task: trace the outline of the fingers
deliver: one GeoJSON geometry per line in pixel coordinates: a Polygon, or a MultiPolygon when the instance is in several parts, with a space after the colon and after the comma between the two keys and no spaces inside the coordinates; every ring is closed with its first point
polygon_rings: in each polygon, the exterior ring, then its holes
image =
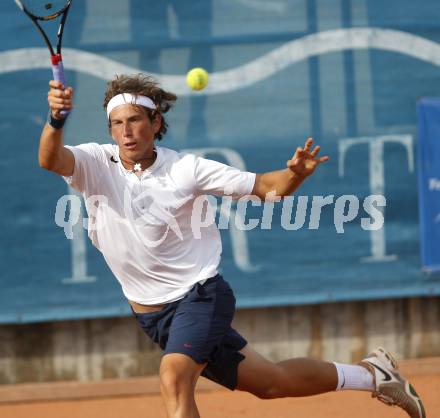
{"type": "Polygon", "coordinates": [[[308,138],[305,143],[304,151],[307,152],[309,152],[311,147],[313,143],[313,139],[312,138],[308,138]]]}
{"type": "Polygon", "coordinates": [[[317,156],[316,155],[319,153],[320,147],[320,146],[316,146],[311,153],[311,155],[313,158],[317,156]]]}
{"type": "Polygon", "coordinates": [[[316,166],[329,160],[329,157],[328,156],[324,156],[313,160],[316,165],[316,166]]]}
{"type": "Polygon", "coordinates": [[[293,165],[297,163],[298,159],[309,160],[313,160],[319,164],[328,161],[329,157],[325,156],[317,158],[317,156],[321,149],[320,145],[315,146],[312,151],[313,140],[312,138],[308,138],[305,143],[304,148],[300,147],[297,148],[292,158],[288,160],[286,164],[290,169],[293,165]]]}
{"type": "MultiPolygon", "coordinates": [[[[307,158],[308,155],[312,155],[310,152],[311,145],[313,144],[313,139],[309,137],[305,143],[304,149],[301,147],[297,147],[297,148],[292,158],[292,159],[299,158],[307,158]]],[[[315,152],[316,148],[315,146],[315,150],[312,152],[315,152]]],[[[318,150],[319,152],[319,148],[318,146],[318,150]]],[[[316,155],[317,151],[315,154],[316,155]]]]}
{"type": "Polygon", "coordinates": [[[54,116],[59,116],[61,110],[71,110],[73,106],[73,89],[70,87],[64,88],[63,84],[59,81],[51,80],[49,84],[50,89],[48,93],[48,100],[49,106],[51,111],[54,116]]]}
{"type": "Polygon", "coordinates": [[[60,81],[54,80],[50,80],[49,83],[50,88],[57,89],[63,89],[64,86],[63,85],[60,81]]]}
{"type": "Polygon", "coordinates": [[[308,138],[305,143],[305,145],[304,149],[305,153],[309,153],[314,159],[316,157],[320,150],[320,146],[315,146],[315,148],[311,151],[310,152],[313,142],[313,138],[308,138]]]}
{"type": "Polygon", "coordinates": [[[64,88],[64,87],[60,82],[54,81],[52,81],[48,84],[50,85],[50,89],[47,96],[60,97],[68,99],[73,97],[73,89],[70,87],[64,88]]]}
{"type": "Polygon", "coordinates": [[[296,151],[296,156],[301,156],[301,157],[310,155],[314,158],[319,151],[319,146],[315,148],[311,153],[310,151],[313,143],[313,139],[312,138],[308,138],[306,141],[303,149],[299,147],[296,151]]]}
{"type": "Polygon", "coordinates": [[[289,168],[290,166],[292,161],[298,158],[303,158],[304,154],[304,150],[300,147],[297,147],[297,148],[294,154],[290,160],[288,160],[287,165],[289,168]]]}
{"type": "MultiPolygon", "coordinates": [[[[298,147],[296,151],[295,156],[311,156],[313,160],[314,158],[315,160],[321,148],[319,145],[315,146],[312,151],[311,148],[313,144],[313,138],[308,138],[305,143],[304,150],[300,147],[298,147]]],[[[324,156],[326,157],[322,157],[317,160],[319,162],[323,162],[328,160],[328,156],[324,156]]]]}

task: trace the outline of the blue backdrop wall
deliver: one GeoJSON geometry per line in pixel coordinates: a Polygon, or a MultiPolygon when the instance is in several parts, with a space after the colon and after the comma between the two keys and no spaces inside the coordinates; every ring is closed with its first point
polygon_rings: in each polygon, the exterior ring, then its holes
{"type": "MultiPolygon", "coordinates": [[[[222,231],[224,247],[222,272],[235,288],[239,307],[250,307],[440,294],[440,278],[421,272],[417,194],[417,97],[440,95],[440,10],[437,0],[424,0],[423,5],[407,0],[338,0],[330,2],[315,0],[195,0],[191,2],[135,0],[73,0],[64,38],[66,77],[75,90],[75,108],[65,130],[65,143],[72,145],[91,141],[110,142],[102,102],[106,81],[118,73],[148,72],[155,75],[167,89],[178,93],[179,99],[169,118],[171,129],[161,145],[176,149],[187,149],[256,172],[281,168],[305,138],[312,135],[331,159],[303,186],[292,201],[292,225],[296,212],[305,214],[304,223],[291,227],[281,204],[274,205],[271,228],[263,221],[262,207],[250,208],[246,219],[260,219],[259,225],[246,233],[232,226],[222,231]],[[209,88],[195,95],[185,85],[184,74],[195,65],[206,68],[211,74],[209,88]],[[327,198],[317,225],[319,196],[327,198]],[[375,229],[381,217],[385,220],[381,228],[375,229]]],[[[37,167],[38,138],[47,114],[46,91],[50,73],[48,53],[30,21],[11,2],[0,2],[2,44],[0,48],[0,126],[2,131],[0,246],[0,322],[9,323],[129,314],[119,286],[99,254],[87,240],[87,233],[78,222],[73,228],[73,240],[66,239],[65,230],[54,222],[57,201],[71,192],[60,178],[37,167]]]]}

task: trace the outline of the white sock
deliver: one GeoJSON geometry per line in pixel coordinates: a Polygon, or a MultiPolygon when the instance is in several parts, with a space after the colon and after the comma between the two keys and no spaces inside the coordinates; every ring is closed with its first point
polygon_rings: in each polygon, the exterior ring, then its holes
{"type": "Polygon", "coordinates": [[[350,365],[335,363],[333,363],[336,368],[338,376],[338,384],[336,390],[349,390],[370,391],[374,391],[375,388],[374,385],[373,375],[364,367],[357,365],[350,365]]]}

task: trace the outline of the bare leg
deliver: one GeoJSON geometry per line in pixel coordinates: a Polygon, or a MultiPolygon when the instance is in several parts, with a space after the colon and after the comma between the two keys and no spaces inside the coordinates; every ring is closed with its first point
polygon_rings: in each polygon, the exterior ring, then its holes
{"type": "Polygon", "coordinates": [[[264,399],[269,399],[286,397],[309,396],[336,390],[338,377],[334,364],[317,360],[306,358],[299,358],[283,361],[278,363],[274,363],[266,359],[247,345],[241,352],[247,357],[239,364],[238,373],[238,390],[246,391],[264,399]]]}
{"type": "Polygon", "coordinates": [[[200,418],[200,416],[195,402],[194,393],[197,380],[206,364],[199,364],[189,357],[183,354],[174,353],[165,355],[161,361],[160,374],[161,391],[167,412],[168,418],[200,418]]]}

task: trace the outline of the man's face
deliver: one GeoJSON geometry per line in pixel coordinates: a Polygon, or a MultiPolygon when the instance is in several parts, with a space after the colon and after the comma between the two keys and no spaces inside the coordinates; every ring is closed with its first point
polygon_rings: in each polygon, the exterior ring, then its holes
{"type": "Polygon", "coordinates": [[[113,138],[118,145],[121,157],[126,160],[134,162],[152,156],[153,152],[155,134],[160,130],[160,118],[158,114],[152,122],[151,122],[146,110],[140,107],[129,104],[123,104],[112,110],[110,114],[110,131],[113,138]]]}

